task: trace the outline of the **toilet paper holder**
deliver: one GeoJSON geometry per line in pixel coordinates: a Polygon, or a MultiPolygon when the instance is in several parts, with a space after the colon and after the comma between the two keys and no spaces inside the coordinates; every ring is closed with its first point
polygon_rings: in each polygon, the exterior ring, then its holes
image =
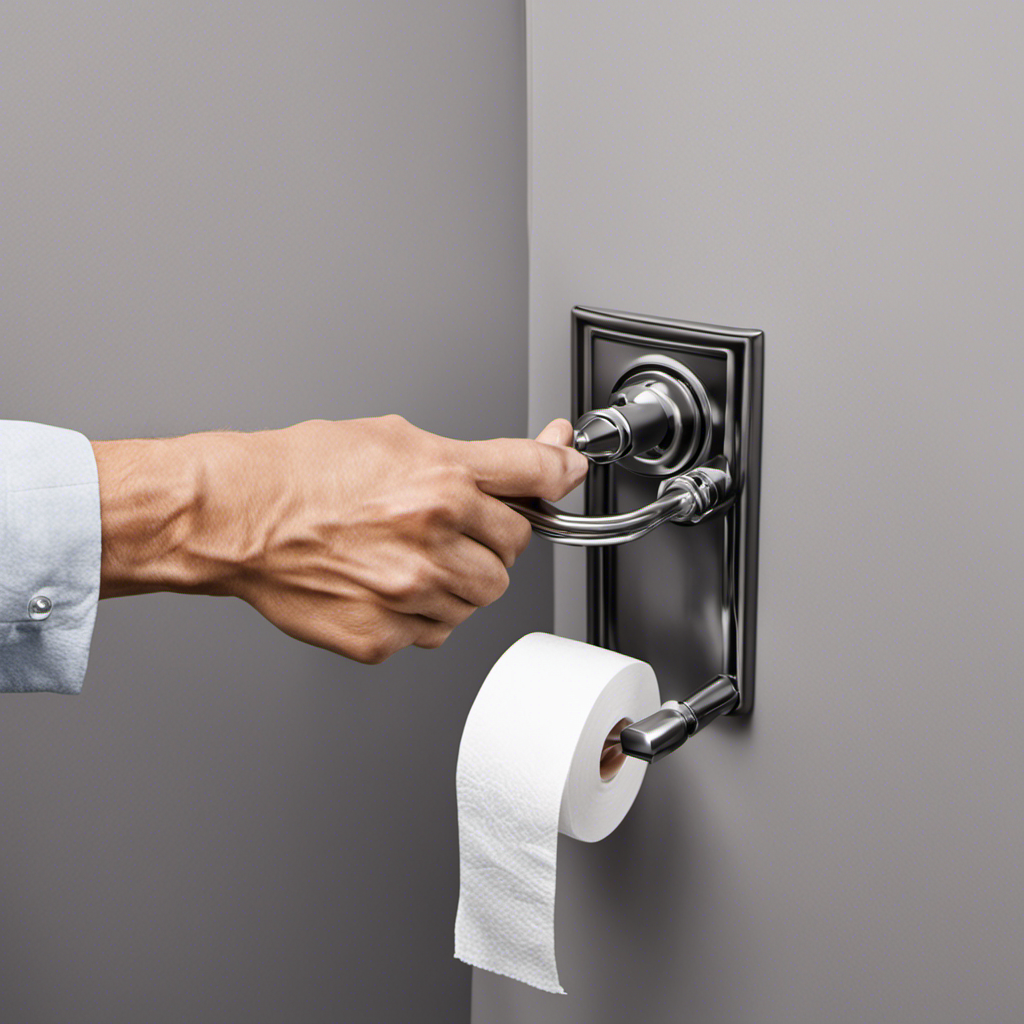
{"type": "MultiPolygon", "coordinates": [[[[528,519],[536,533],[556,543],[588,549],[588,641],[619,650],[615,595],[625,584],[613,551],[669,523],[697,528],[690,571],[720,564],[723,579],[710,582],[700,604],[704,608],[714,596],[721,604],[722,635],[711,642],[722,670],[684,700],[669,700],[657,713],[624,728],[619,741],[625,754],[651,762],[666,755],[720,715],[752,712],[756,601],[763,332],[576,306],[573,310],[573,364],[574,446],[592,461],[585,494],[586,515],[572,514],[541,500],[508,503],[528,519]],[[623,513],[613,510],[621,494],[636,494],[658,482],[655,499],[623,513]]],[[[650,586],[656,574],[636,569],[635,586],[650,586]]]]}

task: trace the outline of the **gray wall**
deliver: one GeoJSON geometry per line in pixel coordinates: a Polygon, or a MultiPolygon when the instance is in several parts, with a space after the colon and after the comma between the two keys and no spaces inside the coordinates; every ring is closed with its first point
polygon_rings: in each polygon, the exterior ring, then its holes
{"type": "MultiPolygon", "coordinates": [[[[459,437],[522,434],[527,419],[524,16],[518,2],[49,5],[35,0],[0,10],[0,87],[4,109],[0,189],[3,415],[71,426],[99,438],[283,425],[308,417],[349,417],[398,411],[425,428],[459,437]]],[[[526,630],[551,628],[550,553],[537,545],[519,565],[504,601],[476,615],[437,653],[410,649],[380,667],[363,667],[285,638],[241,602],[162,595],[102,603],[88,677],[81,697],[7,696],[0,708],[0,1020],[25,1022],[166,1021],[459,1021],[469,1016],[469,970],[451,957],[458,884],[454,781],[456,747],[473,694],[499,652],[526,630]],[[384,746],[377,726],[385,708],[394,715],[384,746]]]]}
{"type": "MultiPolygon", "coordinates": [[[[1020,1018],[1024,745],[1020,743],[1022,665],[1024,352],[1020,339],[1024,74],[1019,55],[1024,9],[1019,3],[605,3],[565,0],[532,4],[531,411],[535,425],[568,401],[568,313],[573,302],[763,329],[767,332],[757,710],[748,730],[716,726],[651,771],[630,818],[608,841],[593,847],[562,840],[557,942],[566,997],[548,996],[477,971],[473,982],[476,1024],[622,1021],[624,1001],[642,1000],[636,1018],[652,1024],[1007,1021],[1020,1018]]],[[[559,632],[577,632],[583,583],[577,558],[557,560],[559,632]]]]}

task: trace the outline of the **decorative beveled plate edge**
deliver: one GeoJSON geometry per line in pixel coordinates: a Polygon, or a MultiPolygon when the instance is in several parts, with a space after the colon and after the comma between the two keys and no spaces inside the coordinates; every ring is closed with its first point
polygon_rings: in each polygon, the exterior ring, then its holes
{"type": "MultiPolygon", "coordinates": [[[[736,503],[726,514],[727,571],[725,621],[730,624],[730,636],[725,637],[726,663],[722,672],[735,677],[741,698],[732,714],[748,714],[753,710],[756,644],[761,447],[763,398],[764,333],[760,330],[737,328],[576,305],[572,310],[572,400],[574,421],[586,410],[592,388],[590,359],[592,340],[605,332],[610,340],[627,341],[626,336],[681,350],[722,351],[731,354],[731,372],[739,377],[731,424],[727,425],[725,446],[741,489],[736,503]]],[[[616,650],[614,616],[608,614],[609,597],[615,569],[614,548],[591,548],[587,554],[587,618],[588,642],[616,650]]],[[[585,506],[588,515],[598,514],[599,498],[610,484],[609,467],[593,465],[585,485],[585,506]]]]}

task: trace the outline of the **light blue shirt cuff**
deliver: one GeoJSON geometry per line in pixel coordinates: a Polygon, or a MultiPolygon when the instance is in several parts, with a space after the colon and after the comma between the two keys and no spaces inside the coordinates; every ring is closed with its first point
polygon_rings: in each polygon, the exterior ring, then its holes
{"type": "Polygon", "coordinates": [[[90,441],[76,431],[28,422],[0,420],[0,677],[0,692],[80,692],[86,669],[99,596],[101,555],[101,522],[97,466],[90,441]]]}

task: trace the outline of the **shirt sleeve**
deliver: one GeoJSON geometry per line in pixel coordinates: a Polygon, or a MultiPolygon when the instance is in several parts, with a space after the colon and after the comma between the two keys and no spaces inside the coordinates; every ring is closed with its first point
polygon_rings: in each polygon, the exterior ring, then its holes
{"type": "Polygon", "coordinates": [[[99,596],[101,553],[101,529],[98,472],[91,444],[80,432],[28,422],[0,420],[0,692],[80,692],[86,669],[99,596]]]}

